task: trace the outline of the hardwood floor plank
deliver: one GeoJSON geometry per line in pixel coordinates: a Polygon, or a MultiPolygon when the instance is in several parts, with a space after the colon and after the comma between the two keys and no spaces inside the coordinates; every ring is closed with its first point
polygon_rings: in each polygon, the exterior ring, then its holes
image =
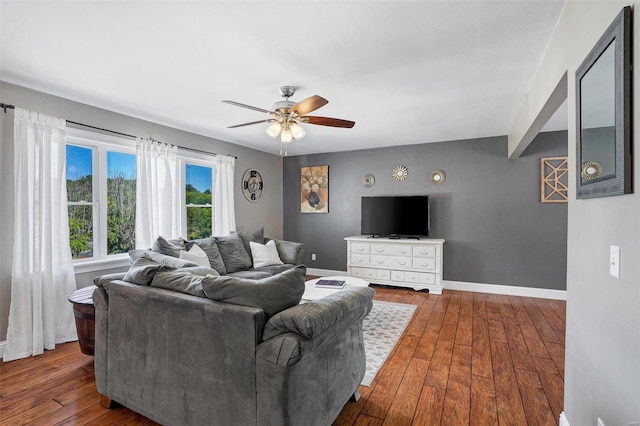
{"type": "Polygon", "coordinates": [[[534,357],[533,360],[545,395],[552,409],[554,417],[558,419],[563,410],[564,402],[564,382],[563,378],[557,370],[553,361],[548,359],[534,357]]]}
{"type": "Polygon", "coordinates": [[[435,306],[435,300],[424,300],[422,303],[417,305],[418,307],[414,316],[407,328],[405,333],[411,336],[415,336],[419,338],[423,335],[425,328],[426,330],[427,325],[432,313],[435,306]]]}
{"type": "Polygon", "coordinates": [[[545,317],[545,318],[552,328],[557,331],[560,330],[565,331],[565,321],[560,312],[556,308],[555,304],[546,299],[533,298],[533,300],[536,304],[545,317]]]}
{"type": "Polygon", "coordinates": [[[406,425],[411,425],[419,398],[422,391],[425,378],[428,370],[429,362],[418,358],[412,358],[406,371],[391,405],[385,417],[383,424],[395,426],[406,425]]]}
{"type": "Polygon", "coordinates": [[[515,367],[518,368],[531,370],[535,370],[530,354],[519,325],[514,317],[513,322],[505,322],[503,323],[505,330],[512,360],[515,367]]]}
{"type": "Polygon", "coordinates": [[[493,378],[493,372],[491,362],[491,353],[489,341],[489,329],[487,319],[486,305],[484,297],[480,296],[476,293],[473,304],[473,340],[472,345],[473,349],[472,366],[472,374],[489,378],[493,378]]]}
{"type": "Polygon", "coordinates": [[[398,344],[396,353],[387,361],[388,365],[383,374],[379,379],[362,411],[366,415],[383,419],[387,413],[415,350],[419,339],[414,336],[408,336],[404,335],[398,344]]]}
{"type": "Polygon", "coordinates": [[[449,300],[449,293],[443,291],[443,294],[436,303],[433,310],[424,333],[421,337],[413,357],[421,358],[427,360],[431,360],[440,332],[449,300]]]}
{"type": "Polygon", "coordinates": [[[533,371],[516,369],[517,382],[522,396],[524,408],[528,423],[534,425],[542,425],[555,426],[557,421],[553,414],[551,407],[540,382],[538,374],[533,371]]]}
{"type": "Polygon", "coordinates": [[[460,307],[459,317],[455,343],[457,345],[461,345],[472,346],[472,325],[473,303],[473,293],[464,292],[462,296],[460,307]]]}
{"type": "Polygon", "coordinates": [[[504,425],[527,425],[527,421],[515,373],[514,367],[511,360],[510,351],[508,345],[504,343],[494,341],[490,343],[493,364],[496,402],[499,424],[504,425]]]}
{"type": "Polygon", "coordinates": [[[375,384],[372,383],[371,387],[359,386],[360,398],[358,401],[349,401],[345,406],[333,424],[335,426],[346,426],[353,425],[366,403],[375,384]]]}
{"type": "Polygon", "coordinates": [[[447,384],[449,374],[452,351],[454,344],[456,330],[457,326],[450,324],[446,324],[442,326],[434,352],[425,381],[426,385],[445,389],[447,384]]]}
{"type": "Polygon", "coordinates": [[[380,419],[363,414],[361,414],[357,419],[355,423],[354,422],[354,426],[379,426],[383,424],[381,419],[380,419]]]}
{"type": "Polygon", "coordinates": [[[545,342],[545,345],[560,375],[564,378],[565,356],[565,350],[562,344],[549,343],[545,342]]]}
{"type": "Polygon", "coordinates": [[[511,296],[509,298],[511,302],[523,335],[531,356],[550,358],[543,341],[534,323],[526,309],[523,302],[523,298],[511,296]]]}
{"type": "Polygon", "coordinates": [[[424,386],[422,390],[415,415],[413,420],[412,425],[417,426],[432,426],[440,425],[442,416],[442,412],[445,396],[445,390],[429,386],[424,386]]]}
{"type": "Polygon", "coordinates": [[[471,391],[470,424],[475,425],[481,425],[485,426],[498,425],[497,408],[494,381],[488,378],[472,375],[471,380],[471,391]]]}
{"type": "Polygon", "coordinates": [[[469,424],[470,407],[471,369],[471,346],[455,345],[453,351],[451,362],[451,366],[446,391],[442,417],[442,424],[459,425],[469,424]]]}
{"type": "Polygon", "coordinates": [[[544,342],[559,343],[560,341],[555,332],[536,303],[533,298],[521,298],[523,304],[534,324],[541,338],[544,342]]]}
{"type": "Polygon", "coordinates": [[[443,322],[445,324],[457,325],[458,321],[461,302],[461,292],[454,292],[451,296],[445,315],[443,322]]]}

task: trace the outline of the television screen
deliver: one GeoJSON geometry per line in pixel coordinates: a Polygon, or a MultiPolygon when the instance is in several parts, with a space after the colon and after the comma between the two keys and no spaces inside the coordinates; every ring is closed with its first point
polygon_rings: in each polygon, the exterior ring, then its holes
{"type": "Polygon", "coordinates": [[[430,223],[429,210],[429,201],[428,196],[379,196],[375,197],[362,197],[361,212],[361,234],[377,236],[428,236],[430,223]]]}

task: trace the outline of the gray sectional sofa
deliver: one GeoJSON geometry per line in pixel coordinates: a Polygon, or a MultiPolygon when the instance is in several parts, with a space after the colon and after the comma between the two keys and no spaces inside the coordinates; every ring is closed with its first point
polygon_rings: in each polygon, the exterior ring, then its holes
{"type": "MultiPolygon", "coordinates": [[[[366,364],[361,322],[371,309],[374,291],[369,288],[349,288],[317,301],[300,304],[307,268],[299,264],[300,247],[280,242],[277,253],[294,263],[264,270],[248,268],[258,279],[248,279],[225,258],[226,248],[219,249],[226,269],[229,264],[232,271],[222,276],[215,268],[185,263],[183,259],[153,251],[131,253],[135,259],[128,273],[98,276],[94,296],[96,312],[95,372],[97,389],[102,395],[162,424],[177,425],[331,425],[350,397],[357,396],[358,386],[364,375],[366,364]]],[[[209,258],[215,249],[203,247],[209,258]]]]}

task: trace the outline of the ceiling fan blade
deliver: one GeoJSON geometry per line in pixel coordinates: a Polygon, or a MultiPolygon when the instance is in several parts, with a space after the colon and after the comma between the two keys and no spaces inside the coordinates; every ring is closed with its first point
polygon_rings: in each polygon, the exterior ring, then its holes
{"type": "Polygon", "coordinates": [[[327,100],[317,95],[314,95],[303,100],[299,102],[291,108],[291,111],[296,111],[300,117],[319,108],[327,104],[328,102],[327,100]]]}
{"type": "Polygon", "coordinates": [[[252,106],[228,100],[222,100],[223,103],[225,103],[236,106],[253,110],[264,113],[271,114],[275,114],[275,112],[252,106]]]}
{"type": "Polygon", "coordinates": [[[344,128],[350,128],[354,127],[355,123],[354,121],[333,118],[313,116],[304,116],[301,121],[311,124],[326,126],[344,128]]]}
{"type": "Polygon", "coordinates": [[[263,123],[269,123],[277,121],[278,120],[272,119],[268,119],[266,120],[262,120],[251,122],[239,124],[238,125],[228,126],[228,128],[235,128],[252,125],[263,123]]]}

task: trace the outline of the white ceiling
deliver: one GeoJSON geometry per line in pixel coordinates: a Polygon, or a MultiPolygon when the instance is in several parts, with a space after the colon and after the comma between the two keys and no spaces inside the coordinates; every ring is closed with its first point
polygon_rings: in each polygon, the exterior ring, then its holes
{"type": "Polygon", "coordinates": [[[279,99],[279,85],[299,86],[294,102],[315,94],[328,99],[329,104],[311,114],[357,121],[353,130],[306,125],[307,137],[289,146],[289,155],[337,151],[503,135],[509,134],[517,109],[529,87],[565,2],[560,0],[444,1],[360,1],[88,2],[11,2],[1,1],[0,78],[5,81],[271,153],[279,153],[280,143],[265,136],[263,124],[229,130],[226,126],[268,118],[257,112],[220,103],[226,98],[266,109],[279,99]]]}

